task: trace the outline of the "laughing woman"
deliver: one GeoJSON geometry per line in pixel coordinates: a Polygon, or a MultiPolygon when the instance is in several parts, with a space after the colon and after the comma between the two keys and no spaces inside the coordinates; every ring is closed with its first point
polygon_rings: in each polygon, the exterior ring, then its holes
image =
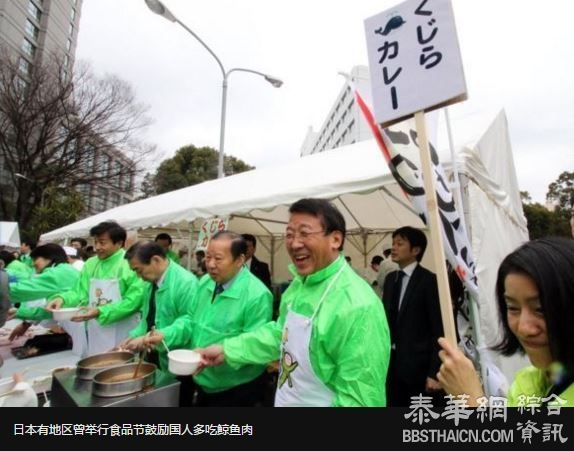
{"type": "MultiPolygon", "coordinates": [[[[500,265],[496,285],[496,292],[504,339],[494,348],[507,357],[517,352],[526,353],[532,365],[517,372],[508,394],[508,406],[515,407],[531,396],[540,397],[542,403],[549,402],[555,403],[558,396],[564,403],[558,401],[558,405],[574,407],[574,335],[571,328],[574,323],[574,241],[561,238],[545,238],[526,243],[507,256],[500,265]]],[[[443,349],[439,354],[442,361],[438,378],[447,393],[454,395],[467,394],[469,406],[478,406],[477,399],[485,395],[472,362],[457,348],[450,345],[443,337],[439,342],[443,349]]]]}

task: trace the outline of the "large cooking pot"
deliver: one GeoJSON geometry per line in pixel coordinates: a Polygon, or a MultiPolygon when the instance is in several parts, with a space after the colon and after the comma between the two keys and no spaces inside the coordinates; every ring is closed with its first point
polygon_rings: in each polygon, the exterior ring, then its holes
{"type": "Polygon", "coordinates": [[[103,397],[110,397],[127,395],[141,391],[146,387],[154,384],[156,365],[149,363],[141,363],[137,373],[137,377],[134,378],[134,374],[139,363],[131,363],[105,370],[100,372],[93,377],[92,390],[93,395],[103,397]]]}
{"type": "Polygon", "coordinates": [[[90,380],[98,373],[104,370],[131,362],[133,361],[135,356],[132,352],[126,351],[114,351],[105,353],[98,354],[82,359],[77,363],[76,374],[79,379],[90,380]]]}

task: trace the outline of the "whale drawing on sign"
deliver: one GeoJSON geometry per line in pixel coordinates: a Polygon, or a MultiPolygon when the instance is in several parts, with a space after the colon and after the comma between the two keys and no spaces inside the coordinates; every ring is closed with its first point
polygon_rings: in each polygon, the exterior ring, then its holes
{"type": "Polygon", "coordinates": [[[399,15],[396,15],[389,20],[383,30],[383,27],[380,27],[374,31],[377,34],[381,34],[382,36],[386,36],[392,31],[399,28],[407,22],[399,15]]]}

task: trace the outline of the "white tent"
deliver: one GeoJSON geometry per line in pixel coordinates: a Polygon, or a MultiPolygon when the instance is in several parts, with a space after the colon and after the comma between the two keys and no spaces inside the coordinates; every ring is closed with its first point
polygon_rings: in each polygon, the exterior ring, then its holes
{"type": "Polygon", "coordinates": [[[21,243],[20,242],[19,228],[17,222],[0,222],[0,246],[5,246],[13,248],[19,248],[21,243]]]}
{"type": "MultiPolygon", "coordinates": [[[[271,263],[275,282],[289,279],[287,268],[288,259],[282,241],[290,203],[304,197],[331,198],[345,216],[349,238],[344,250],[352,257],[354,266],[365,266],[371,256],[382,252],[381,242],[389,242],[393,230],[405,224],[424,228],[420,219],[412,210],[388,169],[384,160],[374,141],[363,141],[340,149],[309,156],[281,166],[258,169],[174,191],[112,209],[45,234],[40,238],[44,241],[53,241],[88,235],[90,228],[102,221],[113,219],[129,230],[179,224],[197,231],[202,219],[230,216],[230,229],[242,233],[253,233],[264,245],[258,246],[257,255],[271,263]]],[[[522,211],[505,116],[502,111],[477,142],[459,149],[457,153],[458,171],[462,175],[466,219],[470,232],[481,292],[480,313],[483,332],[488,344],[492,344],[498,331],[497,315],[494,306],[494,282],[498,266],[503,257],[529,237],[522,211]]],[[[440,154],[446,171],[450,170],[450,157],[440,154]]],[[[422,263],[432,267],[431,248],[422,263]]]]}

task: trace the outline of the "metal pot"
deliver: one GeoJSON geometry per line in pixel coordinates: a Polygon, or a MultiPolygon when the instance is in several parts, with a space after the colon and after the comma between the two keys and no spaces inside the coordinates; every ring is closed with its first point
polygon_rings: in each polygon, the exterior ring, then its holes
{"type": "Polygon", "coordinates": [[[141,391],[146,387],[154,384],[156,365],[149,363],[142,363],[138,371],[136,379],[133,377],[138,364],[132,363],[101,371],[93,377],[92,390],[93,395],[103,397],[111,397],[127,395],[141,391]]]}
{"type": "Polygon", "coordinates": [[[76,374],[79,379],[88,380],[93,379],[95,375],[104,370],[131,362],[134,360],[135,356],[132,352],[126,351],[114,351],[95,355],[94,355],[81,360],[77,363],[76,374]]]}

